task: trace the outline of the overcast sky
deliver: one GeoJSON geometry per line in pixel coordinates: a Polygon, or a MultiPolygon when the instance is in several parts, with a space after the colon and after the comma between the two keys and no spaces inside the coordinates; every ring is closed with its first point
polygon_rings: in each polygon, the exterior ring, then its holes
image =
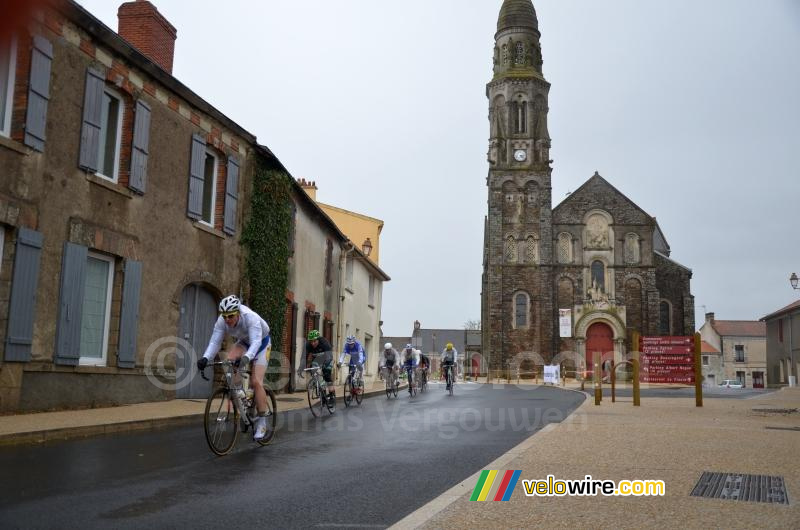
{"type": "MultiPolygon", "coordinates": [[[[318,200],[385,220],[379,264],[393,279],[384,286],[382,316],[386,335],[409,335],[415,318],[425,327],[460,328],[467,319],[479,319],[483,230],[486,202],[488,126],[485,85],[491,79],[493,40],[501,0],[271,0],[267,1],[153,0],[178,31],[173,75],[272,149],[293,175],[317,181],[318,200]]],[[[705,311],[715,311],[717,319],[757,319],[799,298],[787,279],[792,271],[800,272],[800,159],[800,0],[536,0],[546,79],[551,83],[548,124],[552,140],[554,206],[596,171],[659,221],[677,261],[691,268],[698,327],[705,311]]],[[[117,2],[107,0],[80,0],[81,4],[115,31],[117,2]]]]}

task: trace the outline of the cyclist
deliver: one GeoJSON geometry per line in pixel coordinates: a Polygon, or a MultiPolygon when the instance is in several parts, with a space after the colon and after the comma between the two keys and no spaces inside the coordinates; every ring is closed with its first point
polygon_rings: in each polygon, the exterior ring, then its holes
{"type": "Polygon", "coordinates": [[[326,338],[321,336],[319,330],[313,329],[307,334],[306,353],[306,369],[318,365],[322,370],[323,378],[326,384],[328,391],[328,399],[335,398],[335,388],[332,377],[333,359],[332,347],[326,338]]]}
{"type": "MultiPolygon", "coordinates": [[[[452,376],[452,380],[455,381],[455,377],[456,375],[454,370],[457,362],[457,357],[458,353],[451,342],[448,342],[441,355],[442,373],[445,374],[447,369],[451,370],[452,376]]],[[[446,388],[448,390],[451,388],[449,383],[446,388]]]]}
{"type": "Polygon", "coordinates": [[[418,364],[418,354],[411,344],[406,344],[406,345],[401,354],[401,361],[404,371],[406,371],[408,378],[408,391],[411,395],[412,392],[413,376],[415,369],[418,364]]]}
{"type": "Polygon", "coordinates": [[[429,371],[430,365],[430,361],[427,355],[423,353],[418,350],[416,350],[419,354],[419,361],[418,370],[421,377],[426,379],[429,371]]]}
{"type": "Polygon", "coordinates": [[[341,367],[345,356],[349,354],[349,373],[356,379],[363,377],[363,371],[366,360],[366,354],[360,342],[356,340],[355,336],[350,335],[345,338],[345,344],[342,352],[339,357],[338,366],[341,367]]]}
{"type": "Polygon", "coordinates": [[[200,371],[204,370],[209,362],[218,352],[226,335],[233,337],[237,341],[227,352],[226,358],[239,366],[241,371],[246,370],[249,363],[253,363],[252,376],[250,380],[254,393],[258,415],[254,435],[254,440],[260,440],[265,436],[267,427],[267,398],[263,384],[263,380],[271,350],[270,330],[266,321],[255,312],[245,305],[234,295],[226,296],[218,305],[220,315],[215,323],[213,333],[205,353],[197,362],[197,366],[200,371]]]}
{"type": "MultiPolygon", "coordinates": [[[[380,367],[387,369],[386,377],[389,377],[396,369],[399,356],[398,352],[392,347],[392,344],[387,342],[384,346],[384,350],[381,355],[380,367]]],[[[395,381],[395,385],[399,385],[399,381],[395,381]]]]}

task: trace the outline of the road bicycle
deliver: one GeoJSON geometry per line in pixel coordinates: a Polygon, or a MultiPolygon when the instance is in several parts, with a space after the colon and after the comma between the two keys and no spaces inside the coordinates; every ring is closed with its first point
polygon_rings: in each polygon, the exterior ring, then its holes
{"type": "Polygon", "coordinates": [[[399,384],[396,372],[393,368],[384,367],[385,372],[384,378],[385,384],[385,388],[387,399],[390,399],[392,396],[397,397],[397,389],[399,384]]]}
{"type": "Polygon", "coordinates": [[[354,400],[360,405],[363,399],[364,385],[362,370],[356,369],[353,365],[349,365],[350,369],[350,372],[345,382],[343,396],[346,407],[349,407],[354,400]]]}
{"type": "Polygon", "coordinates": [[[454,391],[455,379],[453,372],[453,365],[447,365],[445,368],[445,379],[446,383],[445,390],[449,391],[449,395],[452,396],[454,391]]]}
{"type": "Polygon", "coordinates": [[[404,369],[407,375],[409,397],[415,397],[417,393],[417,381],[414,375],[415,371],[414,367],[405,366],[404,369]]]}
{"type": "MultiPolygon", "coordinates": [[[[223,384],[213,392],[206,402],[204,421],[205,436],[210,448],[217,456],[227,455],[235,445],[240,431],[247,432],[252,426],[254,430],[258,417],[253,389],[248,386],[250,371],[241,371],[238,366],[230,361],[226,360],[212,363],[213,366],[222,366],[223,384]],[[240,376],[237,383],[236,374],[240,376]]],[[[273,390],[264,386],[267,397],[266,419],[267,429],[265,436],[256,442],[262,446],[269,444],[273,439],[276,431],[276,398],[273,390]]],[[[208,380],[203,369],[200,373],[204,380],[208,380]]]]}
{"type": "Polygon", "coordinates": [[[424,393],[427,389],[428,370],[424,368],[420,368],[418,372],[419,372],[417,379],[418,383],[419,392],[424,393]]]}
{"type": "Polygon", "coordinates": [[[313,367],[302,370],[311,374],[311,378],[308,383],[307,388],[307,392],[309,407],[313,416],[318,417],[322,416],[323,407],[327,408],[330,414],[333,414],[335,410],[335,395],[328,394],[327,389],[327,384],[324,380],[319,366],[313,366],[313,367]]]}

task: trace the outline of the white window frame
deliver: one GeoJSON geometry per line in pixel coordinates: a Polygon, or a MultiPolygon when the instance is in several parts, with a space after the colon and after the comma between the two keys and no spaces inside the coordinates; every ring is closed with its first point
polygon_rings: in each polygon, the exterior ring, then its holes
{"type": "Polygon", "coordinates": [[[100,359],[93,357],[85,357],[81,356],[79,360],[79,365],[98,366],[107,366],[108,350],[108,346],[110,335],[110,326],[111,308],[115,267],[115,261],[113,257],[89,251],[87,259],[92,258],[108,262],[109,264],[109,272],[107,282],[106,308],[104,320],[102,357],[100,359]]]}
{"type": "Polygon", "coordinates": [[[8,64],[8,83],[6,87],[6,100],[4,120],[0,125],[0,135],[10,138],[11,120],[11,116],[13,109],[13,102],[16,68],[17,43],[16,38],[12,36],[10,42],[8,64]]]}
{"type": "Polygon", "coordinates": [[[529,329],[531,326],[531,306],[530,295],[524,291],[516,291],[512,297],[512,329],[529,329]],[[517,319],[517,299],[521,294],[525,299],[525,323],[521,325],[518,324],[517,319]]]}
{"type": "MultiPolygon", "coordinates": [[[[219,167],[220,158],[212,149],[207,148],[205,152],[206,156],[211,156],[214,161],[214,167],[212,177],[210,220],[208,221],[200,217],[199,222],[214,229],[215,222],[216,188],[219,175],[219,167]]],[[[208,184],[205,180],[205,158],[204,161],[203,167],[204,179],[204,187],[208,184]]],[[[204,208],[204,204],[201,204],[201,208],[204,208]]]]}
{"type": "MultiPolygon", "coordinates": [[[[113,175],[106,175],[98,168],[95,174],[99,177],[109,180],[115,183],[118,182],[121,153],[121,146],[122,126],[124,118],[124,100],[120,94],[114,90],[108,87],[104,87],[104,94],[118,101],[118,111],[115,152],[114,159],[113,175]]],[[[107,114],[105,120],[101,119],[100,141],[98,143],[98,166],[103,165],[104,159],[105,144],[107,135],[108,119],[107,114]]],[[[101,113],[105,113],[107,108],[103,101],[101,113]]]]}

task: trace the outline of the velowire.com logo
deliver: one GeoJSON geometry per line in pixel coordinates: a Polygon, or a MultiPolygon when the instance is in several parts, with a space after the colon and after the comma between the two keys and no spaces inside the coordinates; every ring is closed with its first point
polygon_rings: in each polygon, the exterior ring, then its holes
{"type": "Polygon", "coordinates": [[[469,501],[484,501],[488,500],[499,501],[509,501],[521,474],[521,470],[483,470],[471,497],[469,501]]]}

